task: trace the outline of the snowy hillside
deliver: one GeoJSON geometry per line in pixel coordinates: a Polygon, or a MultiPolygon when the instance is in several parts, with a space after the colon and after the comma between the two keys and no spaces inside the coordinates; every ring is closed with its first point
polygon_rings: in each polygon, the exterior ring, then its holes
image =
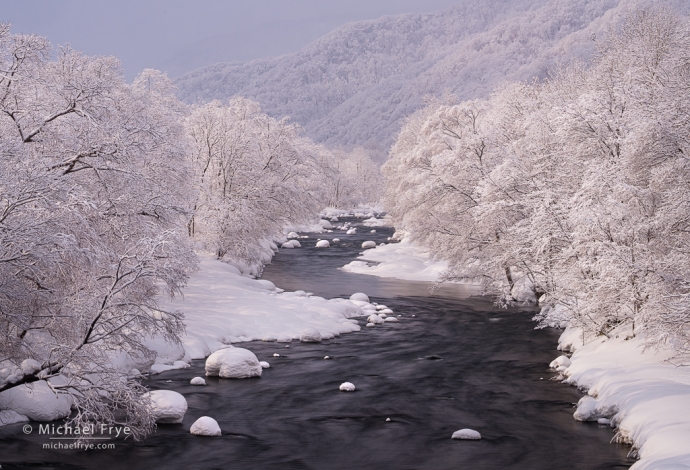
{"type": "MultiPolygon", "coordinates": [[[[332,145],[360,145],[379,150],[379,158],[384,156],[400,128],[403,119],[421,106],[427,96],[441,96],[447,89],[462,99],[485,97],[503,82],[526,80],[545,76],[550,68],[572,58],[588,58],[593,51],[593,35],[602,33],[631,7],[646,1],[620,0],[490,0],[483,2],[464,0],[449,10],[429,14],[392,16],[345,25],[305,47],[299,52],[275,58],[239,63],[221,63],[196,70],[177,79],[180,96],[188,102],[222,100],[239,95],[258,101],[264,112],[277,117],[288,116],[304,127],[312,139],[332,145]]],[[[671,0],[663,3],[684,10],[690,9],[680,0],[671,0]]]]}

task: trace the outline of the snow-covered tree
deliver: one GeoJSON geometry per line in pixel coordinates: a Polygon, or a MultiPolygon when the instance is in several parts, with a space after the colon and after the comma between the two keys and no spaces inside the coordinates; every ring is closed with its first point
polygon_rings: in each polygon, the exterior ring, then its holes
{"type": "Polygon", "coordinates": [[[51,384],[56,393],[71,395],[77,413],[71,419],[77,425],[94,419],[106,424],[121,421],[120,411],[138,438],[148,433],[154,425],[140,382],[129,371],[117,367],[112,357],[121,352],[142,358],[153,354],[145,345],[146,337],[157,336],[176,343],[183,328],[181,313],[161,311],[155,300],[158,293],[176,294],[196,262],[185,232],[192,198],[185,134],[178,104],[164,75],[146,70],[131,86],[124,82],[117,59],[109,57],[89,57],[65,47],[54,52],[46,40],[36,36],[11,34],[5,25],[0,32],[0,344],[0,390],[60,375],[51,384]],[[22,370],[18,367],[27,358],[37,366],[22,370]]]}

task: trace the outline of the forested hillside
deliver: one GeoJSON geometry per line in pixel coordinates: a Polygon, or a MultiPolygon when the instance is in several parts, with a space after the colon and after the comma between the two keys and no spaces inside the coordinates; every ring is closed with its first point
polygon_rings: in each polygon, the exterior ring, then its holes
{"type": "MultiPolygon", "coordinates": [[[[625,12],[638,3],[631,0],[575,0],[566,2],[551,0],[490,0],[482,3],[464,0],[449,10],[429,14],[392,16],[345,25],[293,54],[243,63],[222,63],[196,70],[175,80],[181,98],[188,102],[225,100],[237,95],[258,101],[267,114],[277,117],[289,116],[303,127],[311,138],[329,145],[350,147],[360,145],[376,150],[378,158],[383,159],[401,126],[403,118],[423,106],[427,96],[439,96],[448,91],[463,99],[487,97],[500,83],[544,78],[559,63],[576,58],[588,59],[594,50],[594,38],[604,33],[610,25],[619,23],[625,12]]],[[[689,9],[681,0],[672,0],[664,3],[680,10],[689,9]]]]}

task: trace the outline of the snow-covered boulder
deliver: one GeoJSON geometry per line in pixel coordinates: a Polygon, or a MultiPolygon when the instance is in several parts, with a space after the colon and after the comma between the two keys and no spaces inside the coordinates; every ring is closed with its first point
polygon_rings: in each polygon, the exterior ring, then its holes
{"type": "Polygon", "coordinates": [[[151,401],[152,414],[157,423],[181,423],[183,419],[188,407],[186,399],[180,393],[170,390],[155,390],[143,395],[149,397],[151,401]]]}
{"type": "Polygon", "coordinates": [[[375,228],[374,230],[371,230],[370,233],[376,233],[376,232],[375,228]]]}
{"type": "Polygon", "coordinates": [[[205,367],[207,376],[218,376],[222,378],[239,378],[260,377],[262,373],[262,368],[256,356],[250,351],[246,349],[230,347],[232,348],[222,349],[213,353],[207,358],[205,367]]]}
{"type": "Polygon", "coordinates": [[[27,422],[31,420],[26,416],[22,415],[18,413],[13,410],[2,410],[0,413],[0,426],[4,426],[21,422],[27,422]]]}
{"type": "Polygon", "coordinates": [[[292,231],[288,233],[287,237],[288,239],[299,238],[299,234],[293,231],[292,231]]]}
{"type": "Polygon", "coordinates": [[[579,400],[576,411],[573,415],[576,420],[581,421],[596,421],[603,416],[601,414],[597,409],[598,401],[594,398],[590,396],[585,396],[579,400]]]}
{"type": "Polygon", "coordinates": [[[332,224],[329,221],[322,219],[317,223],[324,229],[329,229],[333,228],[332,224]]]}
{"type": "Polygon", "coordinates": [[[195,377],[190,381],[190,385],[201,386],[206,385],[205,379],[201,377],[195,377]]]}
{"type": "Polygon", "coordinates": [[[376,247],[376,242],[374,241],[366,241],[362,243],[362,248],[365,249],[372,248],[376,247]]]}
{"type": "Polygon", "coordinates": [[[330,244],[328,240],[321,240],[316,243],[316,248],[329,248],[330,246],[330,244]]]}
{"type": "Polygon", "coordinates": [[[339,221],[338,217],[334,216],[330,218],[330,222],[337,222],[335,223],[339,222],[339,221]]]}
{"type": "Polygon", "coordinates": [[[362,293],[355,293],[350,296],[350,300],[364,302],[369,302],[369,298],[366,294],[362,293]]]}
{"type": "Polygon", "coordinates": [[[333,240],[332,238],[332,243],[339,243],[340,241],[340,239],[338,238],[334,238],[333,240]]]}
{"type": "Polygon", "coordinates": [[[385,317],[384,320],[384,322],[399,322],[399,320],[395,317],[385,317]]]}
{"type": "Polygon", "coordinates": [[[380,314],[392,315],[394,313],[393,310],[387,308],[383,308],[385,309],[380,310],[380,314]]]}
{"type": "Polygon", "coordinates": [[[375,327],[376,325],[373,323],[368,323],[367,322],[366,327],[371,328],[375,327]]]}
{"type": "Polygon", "coordinates": [[[352,392],[356,390],[355,385],[349,382],[345,382],[340,385],[339,390],[341,391],[352,392]]]}
{"type": "Polygon", "coordinates": [[[452,436],[452,439],[467,440],[477,440],[481,439],[481,434],[475,430],[469,429],[460,429],[462,430],[455,431],[452,436]]]}
{"type": "Polygon", "coordinates": [[[31,375],[40,370],[42,365],[41,363],[33,359],[25,359],[21,364],[20,368],[24,375],[31,375]]]}
{"type": "Polygon", "coordinates": [[[356,234],[357,229],[355,228],[351,228],[347,230],[346,233],[348,235],[352,234],[356,234]]]}
{"type": "Polygon", "coordinates": [[[68,395],[62,394],[56,394],[44,379],[30,383],[17,386],[0,393],[0,409],[10,409],[21,415],[26,416],[34,421],[51,421],[64,418],[70,415],[71,407],[71,399],[68,395]]]}
{"type": "Polygon", "coordinates": [[[300,342],[321,342],[322,337],[318,330],[314,328],[310,327],[303,330],[300,336],[300,342]]]}
{"type": "Polygon", "coordinates": [[[564,355],[557,358],[550,363],[548,367],[555,369],[559,372],[565,371],[571,364],[571,359],[564,355]]]}
{"type": "Polygon", "coordinates": [[[379,316],[375,314],[371,314],[367,319],[368,324],[369,323],[378,324],[382,324],[384,323],[384,319],[379,316]]]}
{"type": "Polygon", "coordinates": [[[260,364],[263,370],[264,369],[270,368],[270,364],[269,363],[265,361],[261,361],[260,364]]]}
{"type": "Polygon", "coordinates": [[[281,243],[281,248],[291,249],[294,248],[299,248],[302,246],[301,245],[298,241],[293,239],[282,244],[281,243]]]}
{"type": "Polygon", "coordinates": [[[192,425],[190,429],[190,433],[194,435],[205,436],[218,436],[222,435],[221,430],[216,420],[210,417],[204,416],[196,420],[192,425]]]}

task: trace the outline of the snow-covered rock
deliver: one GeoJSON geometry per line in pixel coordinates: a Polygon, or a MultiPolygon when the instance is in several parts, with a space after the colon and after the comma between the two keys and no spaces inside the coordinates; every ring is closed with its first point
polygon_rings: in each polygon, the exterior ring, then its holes
{"type": "Polygon", "coordinates": [[[329,229],[333,228],[332,224],[329,221],[322,219],[317,223],[324,229],[329,229]]]}
{"type": "Polygon", "coordinates": [[[369,323],[378,324],[383,324],[385,320],[376,314],[372,314],[367,318],[367,322],[369,323]]]}
{"type": "Polygon", "coordinates": [[[384,317],[384,322],[399,322],[399,320],[395,317],[386,317],[385,319],[384,317]]]}
{"type": "Polygon", "coordinates": [[[394,313],[393,310],[387,308],[383,308],[385,309],[380,310],[380,314],[392,315],[394,313]]]}
{"type": "Polygon", "coordinates": [[[281,244],[281,248],[285,248],[290,249],[295,248],[299,248],[302,246],[301,245],[297,240],[293,239],[281,244]]]}
{"type": "Polygon", "coordinates": [[[4,391],[0,395],[0,409],[10,409],[21,415],[26,416],[34,421],[51,421],[64,418],[70,415],[72,399],[67,395],[63,394],[57,394],[53,391],[45,380],[39,380],[31,383],[19,385],[4,391]]]}
{"type": "Polygon", "coordinates": [[[260,377],[262,373],[262,368],[256,356],[250,351],[246,349],[230,347],[232,348],[222,349],[212,354],[207,358],[205,367],[207,376],[218,376],[222,378],[239,378],[260,377]]]}
{"type": "Polygon", "coordinates": [[[348,235],[352,234],[356,234],[357,230],[356,228],[351,228],[347,230],[346,233],[348,235]]]}
{"type": "Polygon", "coordinates": [[[20,367],[23,374],[26,375],[31,375],[40,370],[42,365],[41,363],[33,359],[27,359],[22,362],[20,367]]]}
{"type": "Polygon", "coordinates": [[[330,246],[330,244],[328,240],[321,240],[316,243],[316,248],[329,248],[330,246]]]}
{"type": "Polygon", "coordinates": [[[260,366],[264,369],[270,368],[270,364],[268,362],[264,361],[260,361],[260,366]]]}
{"type": "Polygon", "coordinates": [[[375,228],[374,230],[371,230],[370,233],[376,233],[376,232],[375,228]]]}
{"type": "Polygon", "coordinates": [[[177,392],[170,390],[155,390],[143,395],[150,397],[151,403],[152,415],[157,423],[181,423],[188,408],[187,402],[183,395],[177,392]]]}
{"type": "Polygon", "coordinates": [[[300,339],[301,342],[310,342],[308,343],[317,342],[321,342],[322,337],[318,330],[314,328],[310,327],[305,329],[301,332],[300,339]]]}
{"type": "Polygon", "coordinates": [[[172,365],[162,364],[157,363],[153,364],[150,368],[150,374],[155,375],[166,371],[180,369],[186,369],[190,367],[188,363],[184,361],[175,361],[172,365]]]}
{"type": "Polygon", "coordinates": [[[193,423],[190,429],[190,433],[194,435],[205,436],[218,436],[222,435],[221,430],[216,420],[210,417],[202,416],[193,423]]]}
{"type": "Polygon", "coordinates": [[[330,218],[330,222],[335,222],[335,223],[339,222],[339,221],[338,217],[334,216],[330,218]]]}
{"type": "Polygon", "coordinates": [[[369,298],[366,294],[362,293],[355,293],[350,296],[350,300],[355,301],[365,302],[369,303],[369,298]]]}
{"type": "Polygon", "coordinates": [[[481,434],[475,430],[469,429],[460,429],[462,430],[455,431],[452,436],[452,439],[467,440],[477,440],[481,439],[481,434]]]}
{"type": "Polygon", "coordinates": [[[559,372],[565,371],[571,364],[571,359],[564,355],[557,358],[550,363],[548,367],[555,369],[559,372]]]}
{"type": "Polygon", "coordinates": [[[200,386],[206,385],[206,382],[204,378],[200,377],[194,377],[190,382],[191,385],[200,386]]]}
{"type": "Polygon", "coordinates": [[[3,426],[23,422],[27,422],[31,420],[28,417],[20,414],[11,409],[9,410],[0,410],[0,426],[3,426]]]}
{"type": "Polygon", "coordinates": [[[374,248],[376,247],[376,242],[374,241],[366,241],[362,243],[362,247],[363,249],[374,248]]]}
{"type": "Polygon", "coordinates": [[[349,382],[345,382],[340,385],[339,390],[341,391],[352,392],[356,390],[355,385],[349,382]]]}
{"type": "Polygon", "coordinates": [[[377,326],[373,323],[368,323],[367,322],[366,327],[371,328],[377,326]]]}
{"type": "Polygon", "coordinates": [[[288,233],[286,238],[290,239],[299,238],[299,234],[293,231],[292,231],[288,233]]]}
{"type": "Polygon", "coordinates": [[[598,403],[596,399],[590,396],[585,396],[579,400],[576,411],[573,415],[574,418],[579,421],[596,421],[602,417],[598,409],[598,403]]]}

